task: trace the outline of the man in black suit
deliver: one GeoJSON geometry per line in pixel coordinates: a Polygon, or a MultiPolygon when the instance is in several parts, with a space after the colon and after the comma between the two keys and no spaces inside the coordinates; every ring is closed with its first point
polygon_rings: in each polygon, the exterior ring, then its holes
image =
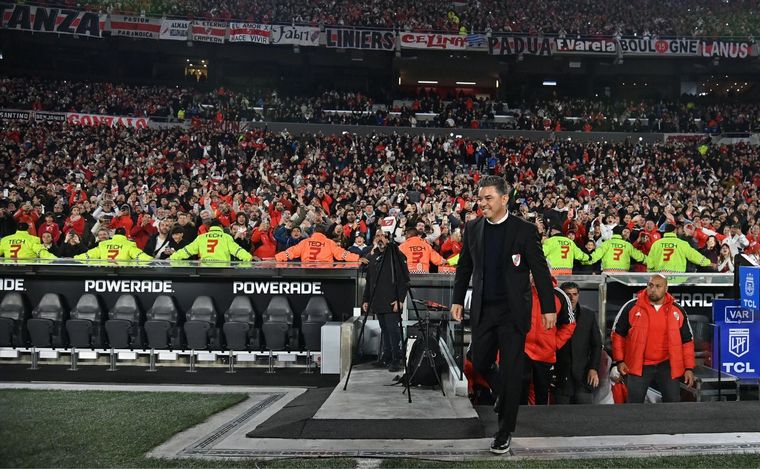
{"type": "Polygon", "coordinates": [[[560,287],[569,298],[575,315],[576,327],[572,337],[557,353],[557,371],[558,379],[556,399],[557,404],[593,404],[593,392],[599,385],[599,371],[602,347],[602,338],[596,315],[579,304],[579,286],[573,282],[565,282],[560,287]]]}
{"type": "Polygon", "coordinates": [[[496,391],[498,400],[496,410],[499,415],[499,428],[490,447],[492,453],[503,454],[509,451],[521,397],[524,349],[526,335],[531,326],[532,297],[530,276],[532,272],[543,315],[542,325],[547,329],[554,327],[556,320],[553,286],[536,225],[508,213],[509,190],[504,179],[497,176],[486,176],[479,182],[478,203],[484,216],[468,222],[465,227],[460,257],[455,277],[451,314],[455,320],[462,320],[464,299],[472,277],[472,297],[470,311],[470,322],[472,329],[471,351],[475,370],[489,379],[492,390],[496,391]],[[495,376],[490,372],[498,350],[500,358],[499,373],[495,376]]]}

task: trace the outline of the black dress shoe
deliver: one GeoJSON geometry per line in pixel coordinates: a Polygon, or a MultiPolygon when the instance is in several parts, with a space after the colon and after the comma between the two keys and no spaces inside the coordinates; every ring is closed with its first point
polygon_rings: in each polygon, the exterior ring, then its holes
{"type": "Polygon", "coordinates": [[[511,439],[512,439],[511,434],[508,434],[505,440],[499,437],[495,437],[490,446],[490,451],[491,453],[499,455],[507,453],[510,451],[511,439]]]}

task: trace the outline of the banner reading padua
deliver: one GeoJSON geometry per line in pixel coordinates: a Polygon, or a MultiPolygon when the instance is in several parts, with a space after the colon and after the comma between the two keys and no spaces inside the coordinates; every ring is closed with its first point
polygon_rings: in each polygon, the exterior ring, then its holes
{"type": "Polygon", "coordinates": [[[492,55],[518,55],[522,54],[527,55],[546,56],[550,56],[553,52],[554,43],[553,39],[539,36],[497,36],[489,38],[489,50],[492,55]]]}
{"type": "Polygon", "coordinates": [[[227,30],[227,23],[211,21],[194,21],[191,26],[192,40],[197,41],[215,43],[220,44],[224,43],[227,30]]]}
{"type": "Polygon", "coordinates": [[[184,41],[188,39],[188,31],[190,27],[190,21],[184,20],[172,20],[166,19],[161,22],[160,39],[163,40],[179,40],[184,41]]]}
{"type": "Polygon", "coordinates": [[[358,49],[394,51],[396,44],[396,33],[391,31],[363,30],[355,29],[333,28],[325,28],[326,48],[335,48],[358,49]]]}
{"type": "Polygon", "coordinates": [[[246,23],[232,22],[229,26],[229,42],[245,42],[263,44],[269,44],[271,35],[271,25],[267,25],[256,23],[246,23]]]}
{"type": "Polygon", "coordinates": [[[86,36],[100,38],[105,27],[107,15],[98,13],[56,8],[49,8],[25,5],[15,5],[0,3],[0,28],[38,32],[86,36]]]}
{"type": "Polygon", "coordinates": [[[138,129],[149,128],[149,118],[136,117],[114,116],[90,114],[70,113],[66,113],[66,120],[70,125],[93,126],[99,126],[114,127],[123,126],[138,129]]]}
{"type": "Polygon", "coordinates": [[[274,25],[272,27],[271,43],[278,45],[295,45],[311,47],[319,46],[320,32],[319,28],[313,27],[274,25]]]}
{"type": "Polygon", "coordinates": [[[161,31],[161,19],[137,16],[115,15],[110,15],[110,24],[112,36],[137,38],[158,39],[161,31]]]}
{"type": "Polygon", "coordinates": [[[399,34],[400,44],[402,48],[416,49],[445,50],[465,50],[467,43],[466,36],[458,35],[430,33],[419,33],[403,32],[399,34]]]}

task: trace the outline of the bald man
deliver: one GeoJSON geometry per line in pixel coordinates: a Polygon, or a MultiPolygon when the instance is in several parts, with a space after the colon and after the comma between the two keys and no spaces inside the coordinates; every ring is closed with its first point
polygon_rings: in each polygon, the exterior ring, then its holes
{"type": "Polygon", "coordinates": [[[682,379],[691,388],[694,384],[695,353],[692,331],[685,311],[668,292],[667,278],[661,274],[655,274],[649,278],[646,288],[622,307],[615,320],[612,333],[613,358],[621,375],[627,376],[628,403],[643,403],[649,386],[655,382],[661,392],[664,402],[680,402],[680,383],[682,379]]]}

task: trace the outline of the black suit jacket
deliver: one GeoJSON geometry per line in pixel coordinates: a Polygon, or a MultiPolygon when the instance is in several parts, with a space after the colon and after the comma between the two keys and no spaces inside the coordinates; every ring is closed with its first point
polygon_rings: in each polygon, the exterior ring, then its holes
{"type": "MultiPolygon", "coordinates": [[[[532,299],[530,277],[532,272],[543,313],[555,313],[555,307],[553,285],[536,226],[510,213],[507,219],[507,235],[504,240],[507,256],[502,277],[508,294],[510,320],[514,322],[523,333],[530,331],[532,299]]],[[[484,226],[486,222],[484,216],[467,223],[463,234],[462,247],[455,277],[453,298],[452,303],[463,305],[468,286],[472,277],[472,297],[470,309],[470,319],[472,327],[477,327],[481,319],[484,267],[484,242],[484,226]]]]}
{"type": "Polygon", "coordinates": [[[593,369],[599,371],[602,346],[602,338],[596,315],[591,311],[579,305],[575,313],[576,327],[572,337],[557,353],[557,361],[558,373],[560,377],[566,379],[572,376],[576,383],[585,383],[588,370],[593,369]]]}

